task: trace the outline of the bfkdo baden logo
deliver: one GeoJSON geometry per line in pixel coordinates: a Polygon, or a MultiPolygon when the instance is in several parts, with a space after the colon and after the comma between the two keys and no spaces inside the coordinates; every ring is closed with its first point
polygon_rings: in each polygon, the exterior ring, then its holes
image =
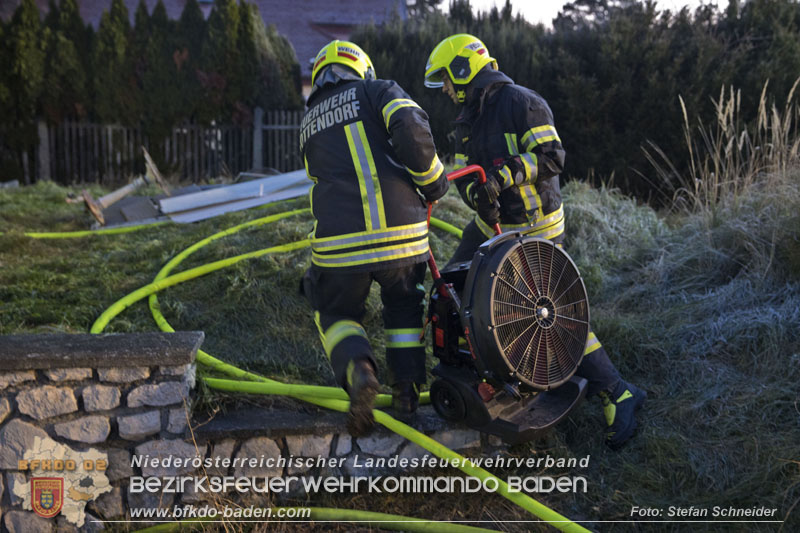
{"type": "Polygon", "coordinates": [[[34,512],[38,515],[45,518],[51,518],[57,515],[61,511],[64,501],[64,479],[53,477],[32,477],[30,481],[31,485],[31,505],[34,512]]]}

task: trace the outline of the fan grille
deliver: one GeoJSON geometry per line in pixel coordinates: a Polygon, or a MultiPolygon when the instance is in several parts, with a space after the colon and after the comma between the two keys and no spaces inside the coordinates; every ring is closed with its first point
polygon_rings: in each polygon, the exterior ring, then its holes
{"type": "Polygon", "coordinates": [[[565,253],[546,240],[530,239],[519,243],[507,253],[500,264],[492,287],[491,324],[499,349],[513,373],[522,381],[538,388],[549,388],[569,378],[574,372],[582,357],[589,330],[588,303],[584,287],[576,267],[565,253]]]}

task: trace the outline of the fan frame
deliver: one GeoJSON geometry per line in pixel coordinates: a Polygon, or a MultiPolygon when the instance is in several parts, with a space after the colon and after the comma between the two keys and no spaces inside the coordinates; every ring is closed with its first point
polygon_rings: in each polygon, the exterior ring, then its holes
{"type": "Polygon", "coordinates": [[[590,307],[584,282],[576,265],[565,251],[548,240],[535,237],[527,237],[518,232],[501,234],[484,243],[474,256],[463,294],[462,321],[466,333],[475,356],[475,362],[482,377],[506,383],[518,383],[524,387],[535,390],[552,390],[566,383],[574,374],[580,364],[590,331],[590,307]],[[517,372],[509,359],[502,353],[501,344],[494,322],[494,298],[485,295],[495,295],[496,285],[499,281],[498,271],[512,253],[519,247],[531,241],[538,241],[537,244],[552,247],[552,253],[561,255],[576,273],[577,279],[573,282],[578,284],[586,307],[586,338],[581,346],[581,353],[577,354],[576,349],[566,355],[575,362],[572,368],[558,380],[542,385],[517,372]]]}

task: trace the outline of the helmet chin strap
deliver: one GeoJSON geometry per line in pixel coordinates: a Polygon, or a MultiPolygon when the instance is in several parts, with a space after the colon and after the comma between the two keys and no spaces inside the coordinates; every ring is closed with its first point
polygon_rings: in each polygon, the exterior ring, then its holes
{"type": "Polygon", "coordinates": [[[464,103],[466,99],[466,90],[462,89],[460,89],[456,91],[456,96],[458,100],[459,103],[464,103]]]}

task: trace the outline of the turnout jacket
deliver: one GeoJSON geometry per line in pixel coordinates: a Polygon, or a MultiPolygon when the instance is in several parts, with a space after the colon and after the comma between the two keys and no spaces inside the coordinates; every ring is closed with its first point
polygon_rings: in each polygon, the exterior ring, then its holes
{"type": "Polygon", "coordinates": [[[341,81],[332,87],[324,87],[313,93],[301,124],[300,147],[307,175],[314,183],[310,192],[312,212],[316,220],[311,236],[312,262],[319,267],[355,272],[381,270],[425,261],[429,256],[426,200],[435,201],[446,193],[449,185],[442,164],[437,156],[426,113],[394,81],[380,80],[341,81]]]}
{"type": "MultiPolygon", "coordinates": [[[[468,98],[455,122],[455,160],[457,169],[476,163],[487,171],[499,166],[501,192],[499,197],[501,226],[504,231],[521,231],[527,234],[558,241],[563,240],[564,218],[558,175],[563,169],[565,153],[555,128],[552,113],[546,101],[535,91],[515,84],[509,77],[499,71],[485,69],[478,74],[468,87],[468,98]]],[[[463,200],[473,208],[470,192],[475,180],[468,176],[455,181],[463,200]]],[[[493,229],[476,215],[475,222],[488,239],[494,235],[493,229]]]]}

